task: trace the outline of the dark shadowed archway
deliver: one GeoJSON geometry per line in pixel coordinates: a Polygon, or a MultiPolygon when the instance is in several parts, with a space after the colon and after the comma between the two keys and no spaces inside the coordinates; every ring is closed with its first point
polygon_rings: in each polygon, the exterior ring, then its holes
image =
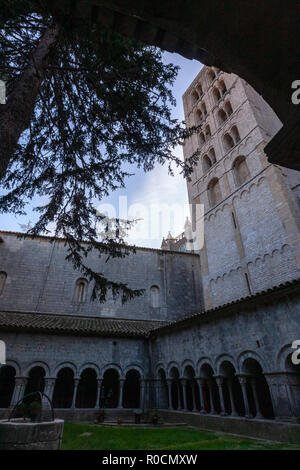
{"type": "Polygon", "coordinates": [[[74,373],[71,368],[65,367],[58,372],[55,384],[53,396],[53,408],[70,408],[72,404],[74,389],[74,373]]]}
{"type": "Polygon", "coordinates": [[[96,404],[97,394],[97,375],[94,369],[86,368],[81,374],[78,386],[76,400],[76,408],[94,408],[96,404]]]}
{"type": "Polygon", "coordinates": [[[119,386],[120,388],[119,379],[119,375],[116,369],[109,369],[105,371],[103,377],[103,381],[102,386],[103,384],[102,401],[102,406],[105,408],[114,408],[118,407],[119,393],[119,386]]]}
{"type": "Polygon", "coordinates": [[[124,384],[123,393],[123,404],[124,408],[140,408],[140,382],[141,378],[140,374],[137,370],[133,369],[127,372],[124,384]]]}
{"type": "Polygon", "coordinates": [[[7,365],[0,367],[0,408],[6,408],[10,406],[15,384],[15,379],[16,371],[14,367],[7,365]]]}

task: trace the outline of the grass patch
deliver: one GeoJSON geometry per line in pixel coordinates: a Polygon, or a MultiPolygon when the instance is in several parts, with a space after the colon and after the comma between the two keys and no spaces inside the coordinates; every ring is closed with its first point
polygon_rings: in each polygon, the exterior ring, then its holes
{"type": "Polygon", "coordinates": [[[300,446],[289,444],[270,442],[244,438],[207,431],[187,428],[154,428],[122,427],[94,425],[65,422],[62,446],[63,450],[161,450],[293,450],[300,449],[300,446]]]}

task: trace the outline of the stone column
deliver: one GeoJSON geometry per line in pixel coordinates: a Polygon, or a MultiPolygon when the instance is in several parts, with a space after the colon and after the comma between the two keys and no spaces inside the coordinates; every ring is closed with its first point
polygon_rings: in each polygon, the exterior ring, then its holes
{"type": "Polygon", "coordinates": [[[230,398],[231,408],[231,416],[238,416],[238,413],[235,406],[233,394],[232,382],[232,378],[228,378],[228,386],[230,398]]]}
{"type": "Polygon", "coordinates": [[[251,377],[250,382],[251,380],[251,386],[254,399],[255,403],[256,412],[255,419],[263,419],[263,415],[261,413],[259,407],[259,403],[256,388],[256,381],[255,377],[251,377]]]}
{"type": "Polygon", "coordinates": [[[186,389],[187,379],[181,379],[183,394],[183,409],[184,411],[188,411],[187,406],[187,402],[186,389]]]}
{"type": "Polygon", "coordinates": [[[103,379],[101,378],[102,379],[97,379],[97,393],[96,398],[95,409],[99,409],[100,407],[100,402],[101,390],[103,379]]]}
{"type": "Polygon", "coordinates": [[[168,391],[168,396],[169,404],[168,408],[169,410],[173,410],[172,398],[171,389],[172,383],[172,379],[167,379],[168,391]]]}
{"type": "Polygon", "coordinates": [[[81,378],[74,378],[74,387],[72,403],[71,408],[74,409],[75,409],[76,401],[77,392],[78,386],[80,379],[81,378]]]}
{"type": "Polygon", "coordinates": [[[45,380],[45,384],[44,393],[52,402],[54,388],[56,379],[56,377],[45,377],[44,382],[45,380]]]}
{"type": "Polygon", "coordinates": [[[207,379],[208,389],[209,389],[210,403],[210,414],[216,414],[216,411],[214,406],[213,393],[212,383],[212,379],[207,379]]]}
{"type": "Polygon", "coordinates": [[[11,408],[15,406],[21,398],[23,398],[26,386],[28,379],[28,377],[15,377],[15,385],[11,400],[11,404],[10,405],[11,408]]]}
{"type": "Polygon", "coordinates": [[[145,379],[141,379],[140,382],[140,408],[143,409],[144,409],[145,403],[145,391],[146,383],[145,379]]]}
{"type": "Polygon", "coordinates": [[[197,411],[196,406],[195,388],[195,382],[192,380],[190,381],[192,392],[193,407],[192,411],[195,412],[197,411]]]}
{"type": "Polygon", "coordinates": [[[179,380],[177,381],[177,385],[178,401],[178,410],[182,410],[181,395],[181,388],[179,380]]]}
{"type": "Polygon", "coordinates": [[[203,385],[204,379],[200,378],[196,378],[197,384],[198,384],[200,399],[200,413],[204,413],[203,414],[207,413],[207,412],[204,407],[204,403],[203,390],[203,385]]]}
{"type": "Polygon", "coordinates": [[[119,393],[118,408],[123,408],[123,390],[125,379],[119,379],[119,393]]]}
{"type": "Polygon", "coordinates": [[[160,408],[160,402],[159,398],[160,392],[160,381],[159,379],[155,379],[154,382],[155,400],[154,407],[156,408],[160,408]]]}
{"type": "Polygon", "coordinates": [[[219,393],[220,401],[220,405],[221,409],[220,411],[220,415],[224,416],[228,415],[227,414],[225,410],[224,395],[223,391],[224,377],[220,376],[216,377],[215,376],[217,384],[219,393]]]}
{"type": "Polygon", "coordinates": [[[238,379],[241,385],[242,390],[243,398],[245,409],[245,417],[249,419],[253,417],[252,416],[250,412],[250,410],[247,393],[246,386],[246,381],[247,377],[245,376],[240,376],[242,375],[238,376],[238,379]]]}

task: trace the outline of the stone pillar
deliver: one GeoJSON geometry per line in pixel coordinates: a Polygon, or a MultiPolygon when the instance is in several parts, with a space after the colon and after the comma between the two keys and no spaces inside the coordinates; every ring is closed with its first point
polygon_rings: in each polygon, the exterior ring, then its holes
{"type": "Polygon", "coordinates": [[[172,398],[171,389],[172,383],[172,379],[167,379],[168,391],[168,396],[169,404],[168,408],[169,410],[173,410],[172,398]]]}
{"type": "Polygon", "coordinates": [[[245,376],[240,376],[242,375],[238,376],[238,379],[241,385],[242,390],[243,398],[245,409],[245,417],[249,419],[253,417],[252,416],[250,412],[250,410],[247,393],[246,386],[246,381],[247,377],[245,376]]]}
{"type": "Polygon", "coordinates": [[[207,412],[204,407],[204,403],[203,390],[203,385],[204,379],[200,378],[196,378],[197,384],[198,384],[200,400],[200,413],[204,413],[203,414],[207,413],[207,412]]]}
{"type": "Polygon", "coordinates": [[[74,409],[75,409],[76,401],[77,392],[78,386],[80,379],[81,378],[74,378],[74,387],[72,403],[71,408],[74,409]]]}
{"type": "Polygon", "coordinates": [[[219,393],[220,401],[220,405],[221,409],[220,411],[220,415],[224,416],[228,415],[227,414],[225,410],[224,395],[223,391],[224,377],[220,376],[216,377],[215,376],[217,384],[219,393]]]}
{"type": "Polygon", "coordinates": [[[21,398],[23,398],[26,386],[28,379],[28,377],[15,377],[15,385],[11,400],[11,404],[10,405],[11,408],[15,406],[21,398]]]}
{"type": "Polygon", "coordinates": [[[183,394],[183,409],[184,411],[188,411],[187,406],[186,388],[187,379],[181,379],[183,394]]]}
{"type": "Polygon", "coordinates": [[[213,394],[212,383],[212,379],[208,379],[207,382],[209,391],[210,401],[210,414],[216,414],[216,411],[214,405],[213,394]]]}
{"type": "Polygon", "coordinates": [[[159,398],[160,394],[160,381],[159,379],[155,379],[154,381],[155,399],[154,407],[156,408],[160,408],[160,402],[159,398]]]}
{"type": "Polygon", "coordinates": [[[140,382],[140,408],[143,409],[144,409],[145,405],[145,389],[146,383],[145,379],[141,379],[140,382]]]}
{"type": "Polygon", "coordinates": [[[102,379],[97,379],[97,391],[96,398],[95,409],[99,409],[100,407],[100,402],[101,390],[103,379],[101,378],[102,379]]]}
{"type": "Polygon", "coordinates": [[[123,408],[123,388],[125,380],[126,379],[119,379],[119,393],[118,408],[123,408]]]}
{"type": "Polygon", "coordinates": [[[56,378],[48,377],[47,376],[44,380],[45,385],[44,390],[45,396],[46,394],[51,401],[52,402],[53,397],[53,393],[56,380],[56,378]]]}
{"type": "Polygon", "coordinates": [[[177,381],[177,385],[178,401],[178,410],[182,410],[181,395],[181,388],[179,380],[177,381]]]}
{"type": "Polygon", "coordinates": [[[256,385],[256,380],[255,376],[250,378],[252,390],[255,403],[256,411],[255,419],[263,419],[263,416],[260,411],[259,402],[257,394],[256,385]]]}
{"type": "Polygon", "coordinates": [[[195,381],[191,380],[191,385],[192,391],[193,407],[192,411],[195,412],[197,411],[196,407],[196,403],[195,388],[195,381]]]}
{"type": "Polygon", "coordinates": [[[231,408],[231,416],[238,416],[238,413],[235,406],[233,394],[232,382],[232,378],[228,378],[228,386],[230,398],[231,408]]]}

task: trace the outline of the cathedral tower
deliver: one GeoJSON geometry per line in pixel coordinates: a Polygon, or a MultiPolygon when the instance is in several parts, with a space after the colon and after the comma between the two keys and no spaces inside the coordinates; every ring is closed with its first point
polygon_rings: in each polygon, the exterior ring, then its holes
{"type": "Polygon", "coordinates": [[[189,203],[204,203],[204,246],[200,253],[205,301],[206,308],[219,305],[246,296],[300,276],[300,173],[295,171],[269,164],[264,153],[264,147],[280,128],[282,124],[271,108],[255,90],[242,79],[235,75],[222,72],[216,68],[204,66],[183,96],[186,125],[201,125],[201,130],[187,141],[184,146],[184,155],[186,159],[199,147],[201,155],[188,186],[189,203]]]}

